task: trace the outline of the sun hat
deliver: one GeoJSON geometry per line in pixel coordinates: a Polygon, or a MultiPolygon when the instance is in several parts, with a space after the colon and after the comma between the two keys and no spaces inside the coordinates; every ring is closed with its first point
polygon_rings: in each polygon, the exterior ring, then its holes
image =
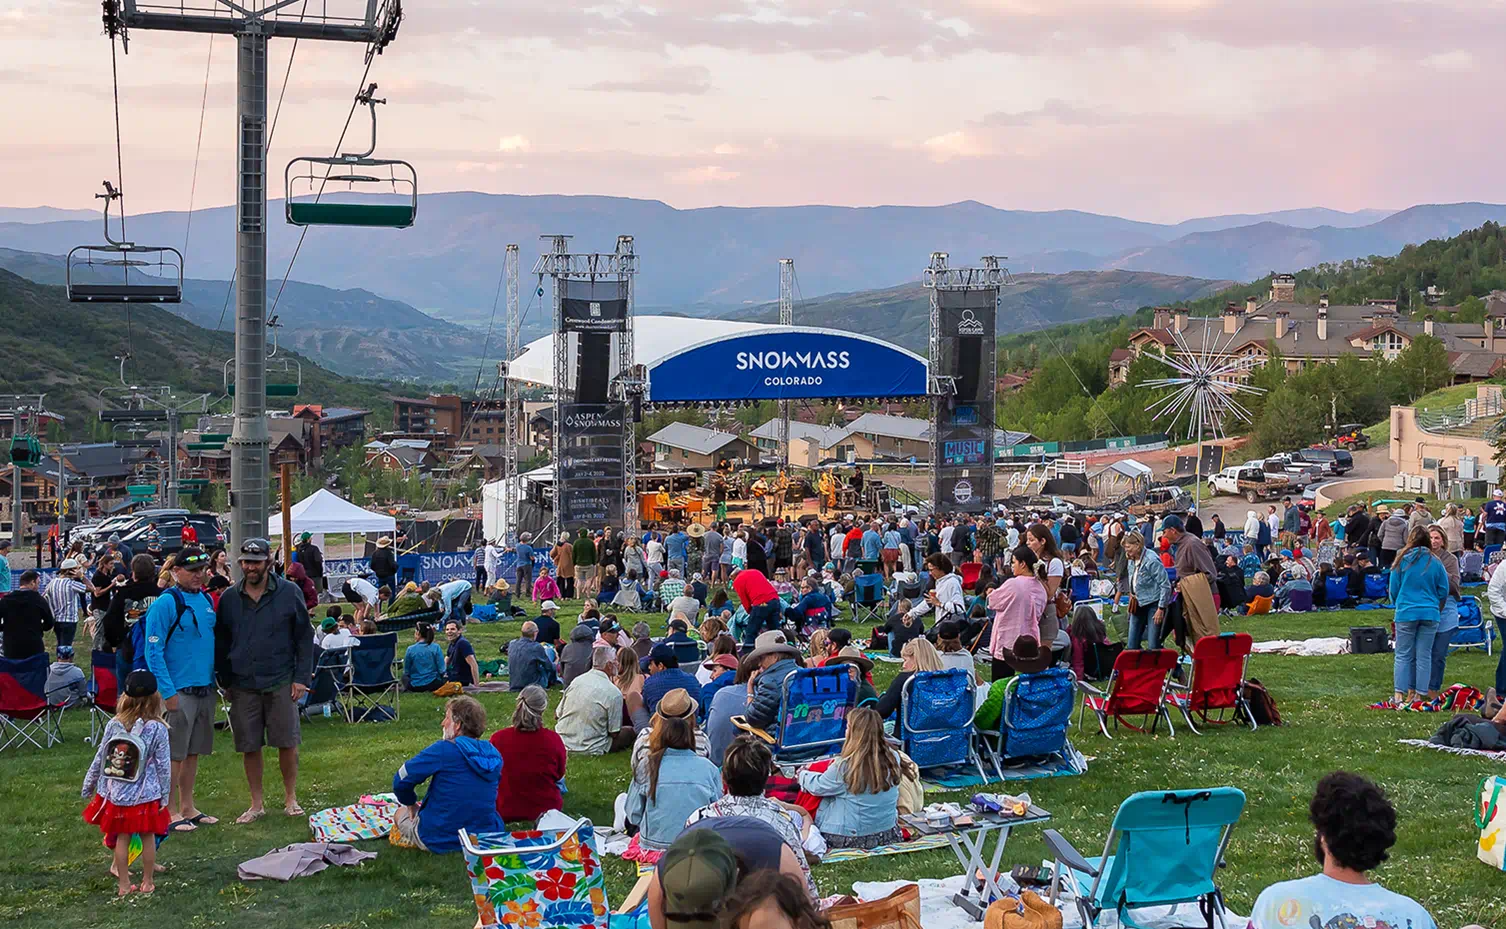
{"type": "Polygon", "coordinates": [[[376,543],[376,548],[389,548],[392,544],[392,538],[384,536],[378,539],[376,543]]]}
{"type": "Polygon", "coordinates": [[[558,610],[559,608],[557,604],[551,599],[546,599],[540,606],[540,612],[547,612],[551,610],[558,610]]]}
{"type": "Polygon", "coordinates": [[[699,703],[691,697],[685,688],[676,688],[667,692],[660,700],[655,714],[669,718],[694,719],[699,712],[699,703]]]}
{"type": "Polygon", "coordinates": [[[756,637],[754,650],[746,657],[750,662],[755,663],[770,654],[786,654],[797,657],[801,654],[799,649],[789,643],[782,632],[775,630],[762,632],[756,637]]]}
{"type": "Polygon", "coordinates": [[[662,856],[656,868],[662,893],[665,924],[676,929],[717,929],[720,924],[720,910],[735,888],[737,877],[737,859],[727,839],[709,827],[683,832],[662,856]]]}
{"type": "Polygon", "coordinates": [[[857,666],[864,675],[871,672],[874,666],[874,662],[863,654],[856,646],[848,645],[842,649],[835,655],[826,660],[825,665],[830,666],[834,664],[849,664],[857,666]]]}
{"type": "Polygon", "coordinates": [[[702,523],[691,523],[686,530],[688,536],[692,538],[701,538],[707,533],[707,529],[702,523]]]}

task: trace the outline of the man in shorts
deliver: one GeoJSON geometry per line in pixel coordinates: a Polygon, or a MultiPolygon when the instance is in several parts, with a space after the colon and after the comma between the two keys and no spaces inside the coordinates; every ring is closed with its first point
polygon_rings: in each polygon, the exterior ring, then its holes
{"type": "Polygon", "coordinates": [[[241,753],[252,805],[236,821],[247,824],[263,817],[263,745],[277,747],[285,794],[284,809],[288,816],[304,816],[296,795],[300,734],[299,701],[308,691],[312,673],[312,628],[301,589],[269,572],[270,543],[264,539],[248,539],[241,544],[238,559],[244,577],[222,594],[219,609],[220,666],[219,675],[228,692],[235,750],[241,753]]]}
{"type": "Polygon", "coordinates": [[[215,825],[219,820],[196,809],[194,792],[199,756],[212,754],[214,721],[217,704],[214,682],[216,615],[211,599],[201,590],[210,559],[198,546],[183,547],[171,572],[175,585],[155,598],[142,618],[146,667],[155,676],[166,707],[171,763],[169,807],[173,832],[192,832],[200,825],[215,825]]]}

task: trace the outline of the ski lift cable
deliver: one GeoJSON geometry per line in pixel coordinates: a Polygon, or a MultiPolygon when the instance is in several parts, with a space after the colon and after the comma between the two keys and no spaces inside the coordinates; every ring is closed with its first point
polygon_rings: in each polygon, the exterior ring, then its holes
{"type": "Polygon", "coordinates": [[[114,111],[114,120],[117,163],[117,190],[121,208],[121,230],[122,240],[127,240],[126,231],[126,215],[124,199],[122,140],[120,112],[118,72],[116,48],[116,38],[112,33],[111,41],[112,91],[114,111]]]}
{"type": "Polygon", "coordinates": [[[199,169],[202,141],[207,109],[207,96],[212,65],[212,56],[214,43],[212,34],[208,39],[208,46],[199,120],[191,182],[190,193],[185,231],[185,241],[183,251],[185,258],[189,252],[191,229],[195,206],[197,174],[199,169]]]}

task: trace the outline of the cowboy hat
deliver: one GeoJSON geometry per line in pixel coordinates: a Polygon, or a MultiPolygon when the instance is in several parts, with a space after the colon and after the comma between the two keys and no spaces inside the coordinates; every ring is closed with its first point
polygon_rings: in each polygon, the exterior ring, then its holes
{"type": "Polygon", "coordinates": [[[705,525],[698,523],[692,523],[688,526],[686,531],[689,537],[694,538],[703,538],[707,531],[705,525]]]}
{"type": "Polygon", "coordinates": [[[755,664],[768,654],[785,654],[795,657],[800,657],[800,650],[789,643],[782,632],[775,630],[762,632],[756,637],[754,650],[745,659],[755,664]]]}
{"type": "Polygon", "coordinates": [[[874,666],[874,662],[863,654],[857,647],[849,645],[841,650],[838,654],[827,659],[824,666],[830,666],[836,664],[849,664],[854,665],[865,675],[871,672],[874,666]]]}
{"type": "Polygon", "coordinates": [[[383,536],[378,539],[376,543],[376,548],[387,548],[391,546],[393,541],[390,537],[383,536]]]}
{"type": "Polygon", "coordinates": [[[1003,659],[1008,666],[1019,674],[1034,673],[1048,669],[1054,663],[1050,652],[1041,649],[1038,641],[1034,636],[1022,635],[1016,641],[1013,649],[1001,649],[1003,659]]]}

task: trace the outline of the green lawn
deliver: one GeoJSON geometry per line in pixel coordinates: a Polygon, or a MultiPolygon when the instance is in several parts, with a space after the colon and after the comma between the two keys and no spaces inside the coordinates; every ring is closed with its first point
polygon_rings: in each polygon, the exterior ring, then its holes
{"type": "MultiPolygon", "coordinates": [[[[1222,883],[1231,909],[1246,914],[1260,888],[1314,870],[1306,806],[1315,779],[1335,767],[1358,771],[1382,783],[1400,810],[1399,843],[1378,877],[1394,889],[1419,898],[1445,927],[1506,922],[1502,875],[1475,861],[1474,792],[1481,775],[1506,772],[1506,766],[1394,744],[1398,738],[1426,737],[1443,720],[1435,715],[1371,712],[1365,704],[1390,692],[1391,658],[1378,655],[1323,658],[1255,657],[1251,672],[1271,689],[1288,724],[1285,728],[1151,737],[1127,732],[1111,741],[1085,730],[1075,742],[1091,760],[1086,776],[1021,783],[1055,818],[1053,826],[1094,855],[1119,802],[1134,790],[1234,785],[1248,793],[1249,805],[1232,844],[1222,883]]],[[[65,721],[66,744],[48,751],[11,750],[0,761],[0,918],[17,927],[151,927],[470,927],[475,917],[462,858],[391,849],[385,841],[365,843],[380,857],[355,868],[334,869],[286,885],[237,881],[236,863],[309,836],[305,822],[273,814],[249,827],[228,824],[248,803],[239,763],[223,733],[199,774],[200,806],[225,822],[164,843],[160,859],[167,867],[154,896],[111,905],[114,886],[97,830],[81,821],[78,789],[92,751],[83,741],[88,722],[80,712],[65,721]]],[[[404,696],[401,722],[354,727],[322,718],[305,726],[301,801],[308,810],[349,803],[365,792],[387,790],[397,765],[439,736],[442,702],[425,695],[404,696]]],[[[565,812],[608,823],[613,795],[627,787],[624,755],[595,759],[571,757],[565,812]]],[[[822,892],[847,891],[854,880],[941,877],[957,873],[957,862],[945,850],[817,869],[822,892]]],[[[1237,623],[1260,639],[1346,634],[1348,625],[1383,624],[1388,612],[1257,617],[1237,623]]],[[[1452,658],[1450,677],[1484,688],[1492,682],[1496,659],[1469,652],[1452,658]]],[[[1010,863],[1038,862],[1045,852],[1036,828],[1019,830],[1005,855],[1010,863]]],[[[480,657],[490,657],[517,625],[471,627],[480,657]]],[[[609,896],[614,905],[633,883],[629,866],[608,858],[609,896]]],[[[487,694],[481,699],[497,724],[509,718],[511,697],[487,694]]],[[[268,809],[280,809],[280,790],[268,795],[268,809]]],[[[896,666],[879,665],[880,687],[896,666]]],[[[268,759],[269,784],[275,780],[275,760],[268,759]]]]}

